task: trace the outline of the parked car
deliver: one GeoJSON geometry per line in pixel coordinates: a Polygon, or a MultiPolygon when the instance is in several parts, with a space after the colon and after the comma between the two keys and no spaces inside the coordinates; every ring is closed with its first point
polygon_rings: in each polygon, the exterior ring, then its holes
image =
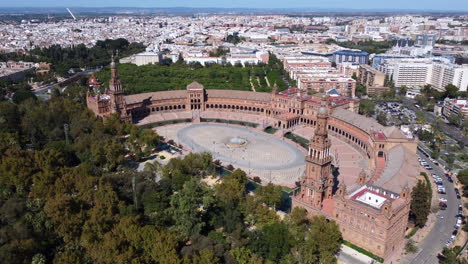
{"type": "Polygon", "coordinates": [[[442,202],[446,203],[447,201],[447,199],[445,198],[440,198],[439,201],[442,202]]]}
{"type": "Polygon", "coordinates": [[[451,246],[453,242],[453,240],[449,239],[445,245],[447,247],[451,246]]]}

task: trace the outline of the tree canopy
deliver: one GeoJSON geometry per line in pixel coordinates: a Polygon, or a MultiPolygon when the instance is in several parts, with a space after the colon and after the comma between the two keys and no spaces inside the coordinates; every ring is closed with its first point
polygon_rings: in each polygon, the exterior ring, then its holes
{"type": "Polygon", "coordinates": [[[26,99],[18,104],[0,101],[0,263],[146,263],[189,264],[236,263],[262,264],[271,263],[336,263],[335,255],[341,242],[341,236],[335,222],[319,218],[308,219],[305,210],[296,208],[282,221],[274,208],[280,205],[283,193],[281,187],[270,184],[261,187],[252,195],[247,192],[248,180],[244,171],[237,169],[219,179],[217,184],[210,186],[204,182],[217,170],[209,153],[189,154],[182,158],[171,159],[165,166],[154,162],[143,171],[135,170],[133,164],[148,157],[159,145],[161,138],[153,131],[122,122],[115,116],[99,119],[85,107],[83,97],[87,87],[71,86],[64,94],[57,93],[48,101],[26,99]]]}
{"type": "MultiPolygon", "coordinates": [[[[249,65],[245,67],[235,67],[229,64],[225,65],[215,64],[204,66],[196,64],[175,63],[170,65],[156,64],[137,66],[133,64],[122,64],[118,66],[119,76],[123,82],[126,93],[131,94],[146,92],[150,92],[185,89],[187,85],[194,81],[201,83],[207,89],[226,89],[252,91],[252,87],[259,92],[270,92],[275,82],[281,90],[287,89],[288,85],[283,78],[289,80],[288,76],[284,71],[281,61],[271,54],[269,64],[249,65]]],[[[96,73],[99,80],[107,84],[111,75],[109,66],[96,73]]]]}

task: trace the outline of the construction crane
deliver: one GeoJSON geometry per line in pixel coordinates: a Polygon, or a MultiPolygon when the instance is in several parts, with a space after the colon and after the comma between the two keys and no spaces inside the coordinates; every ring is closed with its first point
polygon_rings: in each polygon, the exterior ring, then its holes
{"type": "Polygon", "coordinates": [[[76,18],[72,12],[71,12],[69,8],[66,8],[66,9],[73,18],[75,21],[76,19],[76,18]]]}

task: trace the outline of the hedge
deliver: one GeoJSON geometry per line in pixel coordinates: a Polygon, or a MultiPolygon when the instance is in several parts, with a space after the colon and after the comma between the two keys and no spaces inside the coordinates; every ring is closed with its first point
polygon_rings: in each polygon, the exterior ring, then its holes
{"type": "Polygon", "coordinates": [[[176,124],[183,123],[189,123],[193,121],[190,119],[177,119],[175,120],[170,120],[158,122],[153,123],[140,126],[142,127],[140,128],[152,128],[160,126],[176,124]]]}
{"type": "Polygon", "coordinates": [[[290,132],[288,132],[283,136],[289,139],[302,146],[303,148],[308,149],[309,140],[306,139],[302,137],[297,135],[290,132]]]}
{"type": "Polygon", "coordinates": [[[365,255],[381,263],[385,262],[383,258],[376,255],[366,250],[355,245],[348,241],[344,240],[343,239],[343,244],[365,255]]]}
{"type": "Polygon", "coordinates": [[[432,187],[431,182],[428,176],[425,172],[420,172],[420,175],[424,176],[425,179],[428,187],[428,190],[430,194],[431,200],[432,198],[432,187]]]}
{"type": "Polygon", "coordinates": [[[223,123],[239,125],[244,126],[255,128],[259,125],[254,123],[243,121],[232,120],[218,119],[209,119],[201,118],[200,121],[203,122],[208,122],[223,123]]]}

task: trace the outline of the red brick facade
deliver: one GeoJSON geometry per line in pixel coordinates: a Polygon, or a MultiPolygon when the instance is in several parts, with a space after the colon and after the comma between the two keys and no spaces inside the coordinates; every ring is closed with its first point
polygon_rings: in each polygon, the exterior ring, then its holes
{"type": "Polygon", "coordinates": [[[359,106],[359,100],[345,97],[327,97],[309,96],[301,89],[290,89],[279,93],[275,85],[272,93],[251,92],[228,90],[205,90],[201,84],[195,82],[187,86],[187,90],[177,90],[129,95],[125,95],[113,63],[112,68],[112,77],[108,88],[103,95],[88,93],[87,98],[88,107],[98,116],[105,117],[115,113],[123,120],[136,122],[150,115],[165,113],[192,112],[194,117],[201,111],[235,112],[267,117],[274,122],[272,126],[285,130],[301,125],[315,128],[315,136],[311,139],[308,154],[306,158],[306,172],[300,182],[300,187],[292,199],[294,207],[298,206],[306,208],[310,215],[323,215],[338,222],[345,239],[375,254],[385,258],[398,254],[402,250],[409,211],[410,195],[408,190],[416,183],[407,179],[409,172],[405,171],[394,175],[385,174],[384,167],[391,163],[388,154],[396,149],[412,154],[416,152],[417,142],[404,138],[395,129],[382,127],[376,122],[356,114],[359,106]],[[354,185],[339,183],[332,173],[329,133],[360,151],[364,157],[368,158],[370,176],[363,173],[354,185]],[[393,192],[374,185],[383,176],[394,177],[395,181],[408,183],[406,187],[395,187],[393,192]],[[352,197],[360,188],[364,188],[365,195],[386,201],[378,205],[370,205],[360,201],[360,196],[352,197]]]}

